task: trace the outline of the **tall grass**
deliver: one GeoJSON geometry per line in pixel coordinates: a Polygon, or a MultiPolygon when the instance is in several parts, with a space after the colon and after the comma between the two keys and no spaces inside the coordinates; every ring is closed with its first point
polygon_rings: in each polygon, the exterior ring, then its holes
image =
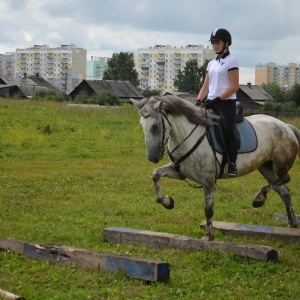
{"type": "MultiPolygon", "coordinates": [[[[0,288],[20,295],[28,299],[206,299],[299,299],[300,291],[299,282],[300,256],[299,245],[269,239],[232,237],[216,232],[216,240],[267,245],[274,247],[279,253],[279,263],[247,261],[229,254],[225,255],[217,252],[194,252],[166,249],[160,250],[125,244],[114,245],[103,241],[102,229],[109,226],[126,227],[167,232],[198,237],[204,235],[198,224],[204,219],[202,190],[193,189],[185,182],[162,179],[165,193],[172,195],[175,201],[175,208],[170,211],[155,203],[151,174],[155,166],[146,160],[143,137],[136,108],[128,105],[121,107],[90,108],[70,107],[65,103],[1,100],[0,108],[0,238],[10,238],[39,243],[48,243],[161,260],[169,262],[171,267],[170,282],[147,285],[142,281],[125,277],[117,273],[98,273],[97,271],[39,261],[5,251],[0,251],[0,288]]],[[[284,212],[284,205],[275,192],[270,193],[266,205],[258,210],[251,207],[253,196],[265,182],[258,173],[254,172],[248,176],[230,180],[219,181],[214,219],[221,221],[284,226],[274,221],[273,213],[284,212]]],[[[289,184],[296,213],[300,213],[299,188],[300,168],[298,160],[291,172],[292,180],[289,184]]],[[[300,119],[285,120],[300,128],[300,119]]],[[[168,162],[166,158],[158,165],[168,162]]]]}

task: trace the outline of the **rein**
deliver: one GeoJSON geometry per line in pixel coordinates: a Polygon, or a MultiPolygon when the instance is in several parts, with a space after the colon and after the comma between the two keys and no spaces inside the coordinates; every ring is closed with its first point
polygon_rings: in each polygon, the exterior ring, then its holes
{"type": "MultiPolygon", "coordinates": [[[[192,148],[185,154],[177,160],[174,158],[172,154],[191,136],[198,126],[199,125],[196,125],[185,139],[171,151],[167,148],[167,154],[174,165],[174,168],[176,172],[180,173],[180,163],[181,163],[191,155],[198,147],[201,144],[208,132],[208,131],[207,127],[204,133],[198,140],[192,148]]],[[[165,134],[166,130],[164,120],[165,118],[170,126],[171,126],[171,124],[167,117],[166,113],[163,111],[161,111],[163,124],[163,137],[162,142],[164,146],[165,146],[168,140],[168,137],[165,141],[165,134]]]]}
{"type": "MultiPolygon", "coordinates": [[[[171,153],[168,148],[167,151],[167,153],[170,159],[173,163],[174,164],[174,168],[179,174],[180,172],[180,163],[181,163],[191,155],[198,147],[202,142],[207,134],[207,128],[206,130],[202,136],[200,136],[200,137],[193,147],[184,155],[176,161],[172,154],[174,151],[174,149],[171,153]]],[[[175,148],[178,149],[178,146],[175,148]]],[[[195,129],[196,128],[192,129],[195,130],[195,129]]],[[[185,141],[187,139],[186,137],[185,141]]],[[[179,145],[180,146],[182,143],[179,145]]]]}
{"type": "MultiPolygon", "coordinates": [[[[195,144],[186,154],[181,157],[176,161],[172,154],[189,138],[199,125],[196,125],[185,139],[171,151],[167,148],[167,154],[170,159],[174,165],[174,168],[177,173],[180,173],[180,163],[181,163],[191,155],[200,145],[206,136],[207,138],[209,143],[212,148],[214,154],[216,165],[215,164],[216,171],[215,182],[217,179],[217,165],[218,163],[220,167],[220,164],[216,156],[216,153],[212,137],[210,132],[208,128],[207,127],[204,133],[198,140],[195,144]]],[[[163,111],[161,111],[162,116],[163,116],[162,120],[163,126],[163,136],[162,143],[164,147],[163,146],[163,150],[168,141],[168,137],[165,141],[165,136],[166,130],[164,121],[164,117],[166,119],[170,127],[172,128],[171,123],[167,117],[166,113],[163,111]]],[[[206,111],[205,114],[206,116],[206,111]]],[[[200,188],[202,187],[201,185],[200,188]]],[[[198,188],[200,187],[195,187],[198,188]]]]}

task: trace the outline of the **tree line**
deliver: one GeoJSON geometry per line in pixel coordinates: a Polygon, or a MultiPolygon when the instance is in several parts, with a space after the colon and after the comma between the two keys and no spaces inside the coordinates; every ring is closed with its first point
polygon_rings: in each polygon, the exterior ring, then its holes
{"type": "MultiPolygon", "coordinates": [[[[261,86],[273,99],[266,102],[261,110],[266,111],[300,111],[300,83],[297,83],[289,89],[281,88],[276,82],[271,84],[262,84],[261,86]]],[[[203,85],[206,73],[206,70],[209,60],[204,61],[203,65],[199,66],[197,60],[190,60],[186,62],[184,69],[179,71],[174,81],[174,85],[177,91],[182,92],[187,92],[193,94],[197,94],[203,85]]],[[[128,80],[138,88],[139,84],[138,73],[135,69],[134,58],[133,53],[126,52],[128,53],[120,52],[122,53],[115,53],[108,61],[108,68],[104,73],[105,79],[112,79],[128,80]]],[[[160,90],[152,90],[149,88],[141,91],[144,97],[148,97],[154,95],[160,95],[160,90]]]]}

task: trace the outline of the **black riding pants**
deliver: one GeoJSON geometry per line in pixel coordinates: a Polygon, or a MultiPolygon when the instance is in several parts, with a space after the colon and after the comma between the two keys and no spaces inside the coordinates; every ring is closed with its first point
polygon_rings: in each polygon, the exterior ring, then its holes
{"type": "Polygon", "coordinates": [[[236,111],[236,100],[230,100],[229,99],[218,102],[214,109],[215,110],[222,116],[223,121],[225,129],[225,141],[230,162],[235,164],[236,163],[238,147],[235,134],[236,111]]]}

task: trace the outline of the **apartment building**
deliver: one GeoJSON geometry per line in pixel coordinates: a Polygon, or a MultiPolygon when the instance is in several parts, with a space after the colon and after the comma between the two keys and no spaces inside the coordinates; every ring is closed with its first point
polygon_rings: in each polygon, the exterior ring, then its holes
{"type": "Polygon", "coordinates": [[[87,78],[92,78],[103,79],[103,75],[108,66],[107,63],[107,57],[103,57],[91,56],[91,60],[89,61],[87,61],[87,78]]]}
{"type": "Polygon", "coordinates": [[[300,65],[295,63],[290,63],[287,65],[277,65],[272,62],[265,64],[257,64],[255,70],[255,84],[260,85],[263,83],[273,83],[277,84],[282,88],[289,89],[296,83],[300,83],[300,65]]]}
{"type": "Polygon", "coordinates": [[[15,53],[13,52],[7,52],[4,54],[0,54],[0,76],[3,77],[3,76],[9,79],[13,79],[15,75],[15,62],[14,64],[15,58],[15,53]]]}
{"type": "Polygon", "coordinates": [[[206,59],[210,60],[215,57],[214,51],[202,45],[188,45],[184,47],[173,47],[170,45],[156,45],[156,46],[137,50],[135,54],[135,67],[139,75],[140,84],[140,88],[144,90],[148,88],[151,89],[156,89],[163,92],[175,90],[174,84],[174,80],[178,74],[179,70],[183,71],[188,60],[197,60],[199,67],[203,64],[206,59]]]}
{"type": "Polygon", "coordinates": [[[86,78],[86,70],[87,50],[80,48],[73,44],[69,45],[61,45],[61,47],[54,48],[50,48],[49,45],[34,45],[33,47],[24,49],[16,49],[15,60],[15,78],[24,78],[30,75],[38,75],[44,78],[52,84],[67,93],[70,93],[82,80],[86,78]]]}

